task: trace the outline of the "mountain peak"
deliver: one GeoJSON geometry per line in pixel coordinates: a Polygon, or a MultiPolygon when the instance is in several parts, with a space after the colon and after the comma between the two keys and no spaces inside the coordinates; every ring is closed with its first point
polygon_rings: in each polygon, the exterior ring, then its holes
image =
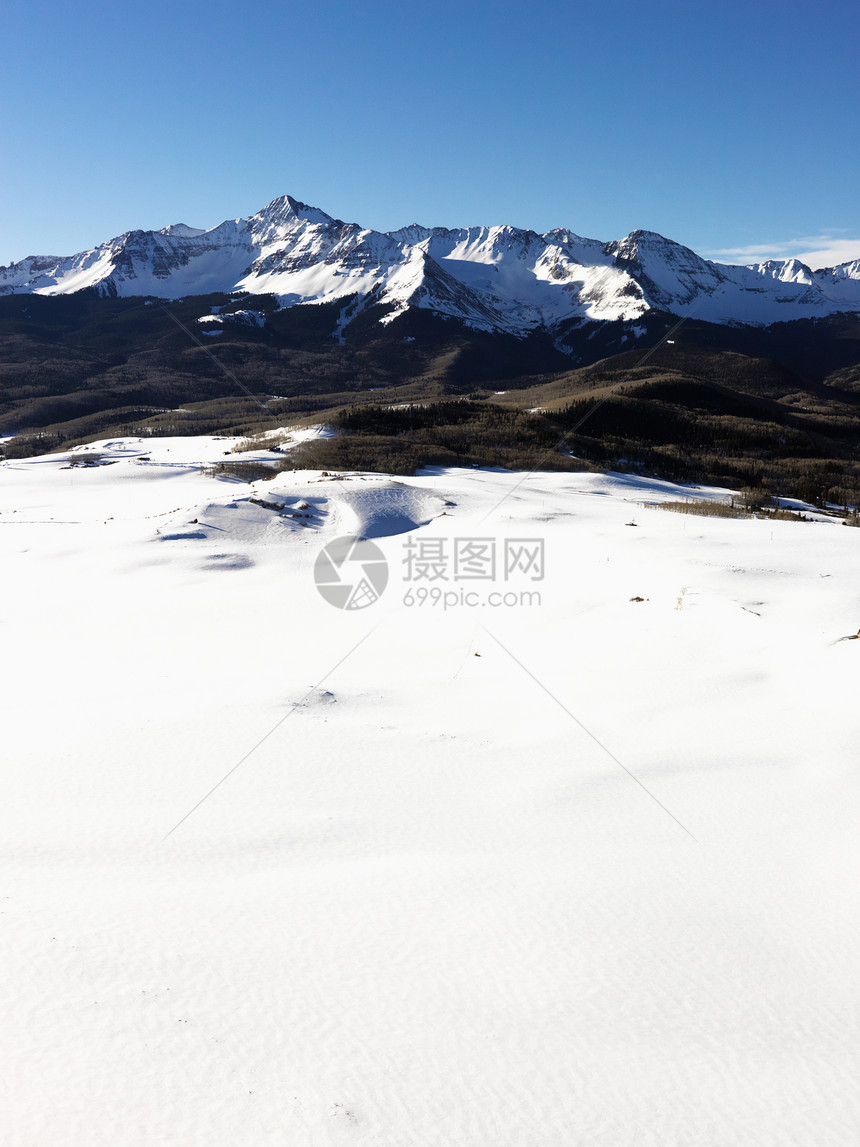
{"type": "Polygon", "coordinates": [[[776,280],[784,282],[800,282],[810,284],[815,280],[812,270],[796,257],[784,260],[767,260],[752,266],[757,273],[769,276],[776,280]]]}
{"type": "Polygon", "coordinates": [[[623,244],[634,244],[639,247],[683,247],[683,245],[656,232],[642,229],[637,229],[630,232],[625,239],[620,242],[623,244]]]}
{"type": "Polygon", "coordinates": [[[172,224],[160,230],[160,234],[171,237],[186,238],[195,238],[205,234],[205,229],[192,227],[182,223],[172,224]]]}
{"type": "Polygon", "coordinates": [[[270,223],[289,223],[300,221],[316,224],[328,225],[335,224],[342,225],[342,221],[335,219],[320,209],[304,203],[287,194],[275,198],[254,217],[270,223]]]}

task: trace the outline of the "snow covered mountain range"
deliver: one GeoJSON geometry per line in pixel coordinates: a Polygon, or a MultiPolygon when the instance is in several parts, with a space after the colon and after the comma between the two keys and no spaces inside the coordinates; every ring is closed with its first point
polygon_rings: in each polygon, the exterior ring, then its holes
{"type": "Polygon", "coordinates": [[[542,234],[512,227],[430,228],[416,224],[384,234],[339,220],[285,195],[248,218],[229,220],[207,231],[176,223],[159,231],[132,231],[70,257],[32,256],[0,269],[0,294],[27,293],[58,295],[94,288],[107,295],[170,298],[214,292],[274,294],[283,307],[355,297],[341,319],[346,323],[368,303],[385,305],[384,324],[414,306],[452,317],[478,329],[524,335],[541,327],[553,331],[578,320],[636,320],[653,308],[718,323],[762,324],[860,311],[860,260],[816,271],[795,259],[739,267],[715,263],[654,232],[637,230],[621,240],[605,243],[560,228],[542,234]]]}

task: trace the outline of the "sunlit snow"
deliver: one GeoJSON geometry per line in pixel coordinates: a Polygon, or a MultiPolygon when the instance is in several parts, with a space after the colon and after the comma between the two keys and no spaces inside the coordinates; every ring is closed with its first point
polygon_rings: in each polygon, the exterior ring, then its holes
{"type": "MultiPolygon", "coordinates": [[[[805,522],[705,518],[660,511],[655,503],[678,498],[724,500],[729,493],[625,475],[434,471],[412,478],[296,471],[253,484],[214,476],[215,461],[271,458],[271,453],[231,454],[237,440],[131,438],[0,465],[0,541],[4,579],[3,841],[4,1141],[22,1147],[152,1147],[368,1144],[373,1147],[794,1144],[845,1147],[857,1141],[858,1011],[858,640],[857,549],[860,533],[823,517],[805,522]],[[351,612],[333,608],[317,592],[312,572],[323,545],[346,532],[373,536],[388,560],[389,584],[376,604],[351,612]],[[493,580],[456,579],[449,558],[459,541],[543,544],[543,578],[497,568],[493,580]],[[419,548],[443,577],[406,580],[419,548]],[[492,606],[488,594],[539,594],[492,606]]],[[[293,434],[313,448],[317,428],[293,434]]]]}

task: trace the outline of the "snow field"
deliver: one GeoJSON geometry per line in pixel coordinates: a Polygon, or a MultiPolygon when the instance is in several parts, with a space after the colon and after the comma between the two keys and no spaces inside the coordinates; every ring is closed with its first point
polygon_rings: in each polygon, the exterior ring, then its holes
{"type": "Polygon", "coordinates": [[[66,469],[64,455],[0,465],[3,651],[3,1029],[6,1141],[18,1147],[168,1144],[410,1145],[853,1145],[857,1140],[857,656],[858,609],[856,532],[833,524],[700,518],[663,512],[645,503],[681,496],[724,496],[625,476],[436,471],[403,482],[365,474],[334,481],[308,470],[250,486],[212,478],[200,466],[223,457],[230,441],[175,439],[97,444],[107,465],[66,469]],[[405,607],[404,548],[410,539],[543,538],[546,566],[539,606],[405,607]],[[379,603],[353,614],[331,608],[315,590],[312,567],[322,545],[345,531],[364,531],[386,552],[392,579],[379,603]]]}

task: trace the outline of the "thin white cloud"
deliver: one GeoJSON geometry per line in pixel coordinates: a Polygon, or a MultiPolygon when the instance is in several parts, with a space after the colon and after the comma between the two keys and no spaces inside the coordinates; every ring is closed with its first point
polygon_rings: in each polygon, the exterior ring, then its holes
{"type": "Polygon", "coordinates": [[[860,259],[860,238],[835,237],[831,234],[822,234],[775,243],[752,245],[744,247],[718,249],[705,253],[708,258],[721,263],[746,265],[771,259],[778,260],[797,258],[814,270],[860,259]]]}

